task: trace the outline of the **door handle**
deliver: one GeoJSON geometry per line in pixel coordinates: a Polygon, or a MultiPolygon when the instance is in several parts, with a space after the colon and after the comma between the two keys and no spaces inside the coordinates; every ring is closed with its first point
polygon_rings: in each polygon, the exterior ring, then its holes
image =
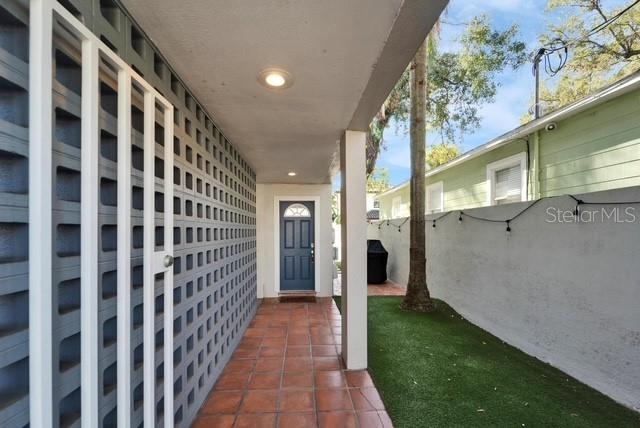
{"type": "Polygon", "coordinates": [[[165,255],[163,261],[165,267],[170,267],[173,265],[174,261],[174,257],[170,255],[165,255]]]}
{"type": "Polygon", "coordinates": [[[311,260],[314,261],[315,259],[315,251],[313,247],[311,249],[311,260]]]}

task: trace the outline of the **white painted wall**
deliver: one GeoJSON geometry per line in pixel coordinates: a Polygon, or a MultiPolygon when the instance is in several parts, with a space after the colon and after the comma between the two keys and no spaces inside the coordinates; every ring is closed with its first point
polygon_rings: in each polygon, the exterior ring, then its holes
{"type": "Polygon", "coordinates": [[[279,239],[275,231],[275,222],[274,203],[276,197],[319,197],[319,204],[315,211],[315,220],[319,226],[320,232],[316,239],[316,264],[319,264],[319,275],[315,278],[320,296],[332,296],[332,279],[333,275],[332,252],[331,192],[331,184],[311,185],[265,184],[257,184],[256,196],[257,224],[257,258],[258,298],[278,296],[275,277],[275,265],[280,262],[275,259],[274,248],[275,244],[279,239]]]}
{"type": "MultiPolygon", "coordinates": [[[[470,321],[522,350],[551,364],[622,403],[640,410],[640,262],[640,205],[634,205],[635,223],[616,223],[610,219],[594,223],[547,223],[551,217],[546,210],[558,208],[572,211],[576,203],[567,196],[543,200],[512,223],[512,232],[507,236],[505,223],[482,223],[466,217],[459,224],[457,210],[438,222],[434,229],[430,220],[440,215],[426,216],[427,276],[430,290],[435,297],[443,300],[470,321]]],[[[389,253],[388,277],[405,284],[408,273],[408,256],[409,228],[407,223],[400,233],[395,227],[371,225],[370,234],[378,233],[389,253]]],[[[580,195],[584,201],[640,201],[640,187],[580,195]]],[[[477,216],[505,219],[529,204],[518,203],[509,205],[474,209],[465,211],[477,216]]],[[[582,212],[600,211],[601,206],[582,206],[582,212]]]]}
{"type": "MultiPolygon", "coordinates": [[[[334,236],[334,241],[333,245],[336,249],[336,260],[341,260],[342,253],[341,234],[341,224],[333,224],[334,236]]],[[[377,209],[373,206],[376,199],[377,193],[368,192],[366,195],[366,212],[370,211],[368,210],[377,209]]],[[[368,232],[367,239],[378,239],[377,235],[371,236],[368,232]]],[[[335,192],[339,197],[340,191],[335,192]]]]}

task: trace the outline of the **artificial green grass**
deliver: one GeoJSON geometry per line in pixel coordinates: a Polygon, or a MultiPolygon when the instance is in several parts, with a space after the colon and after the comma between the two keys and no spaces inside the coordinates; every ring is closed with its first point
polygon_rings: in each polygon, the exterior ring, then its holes
{"type": "Polygon", "coordinates": [[[465,320],[443,302],[437,300],[437,310],[429,315],[404,311],[399,308],[401,297],[368,297],[368,325],[369,371],[382,397],[395,428],[441,427],[640,427],[640,415],[552,367],[504,343],[499,339],[465,320]]]}

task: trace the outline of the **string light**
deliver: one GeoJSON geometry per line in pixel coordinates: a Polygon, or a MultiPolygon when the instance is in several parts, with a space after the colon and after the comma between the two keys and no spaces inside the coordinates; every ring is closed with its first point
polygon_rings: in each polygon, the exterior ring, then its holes
{"type": "MultiPolygon", "coordinates": [[[[506,223],[506,235],[509,237],[512,231],[511,223],[541,201],[545,199],[549,199],[552,197],[546,197],[535,200],[512,217],[504,220],[481,217],[469,214],[459,210],[458,223],[461,224],[464,216],[472,219],[478,221],[493,223],[506,223]]],[[[574,200],[576,204],[573,214],[577,217],[580,213],[579,208],[582,205],[633,205],[640,204],[640,201],[591,202],[585,201],[572,195],[565,195],[574,200]]],[[[396,227],[400,233],[402,231],[402,227],[410,220],[410,217],[406,217],[399,225],[394,224],[389,220],[381,220],[378,224],[378,230],[380,230],[383,225],[396,227]]],[[[436,218],[432,219],[432,228],[436,228],[437,221],[445,217],[455,211],[449,211],[436,218]]]]}
{"type": "Polygon", "coordinates": [[[436,218],[432,219],[433,224],[432,225],[433,228],[436,228],[436,222],[441,219],[442,219],[450,214],[452,212],[445,212],[445,213],[436,218]]]}
{"type": "Polygon", "coordinates": [[[577,202],[573,213],[575,217],[578,217],[580,213],[579,208],[580,205],[584,203],[584,201],[580,199],[578,199],[571,195],[568,195],[577,202]]]}

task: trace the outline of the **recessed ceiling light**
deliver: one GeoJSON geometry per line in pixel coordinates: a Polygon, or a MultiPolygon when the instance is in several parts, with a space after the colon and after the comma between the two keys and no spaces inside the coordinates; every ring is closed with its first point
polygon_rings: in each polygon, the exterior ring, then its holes
{"type": "Polygon", "coordinates": [[[296,172],[291,171],[291,172],[288,173],[288,176],[296,176],[296,172]]]}
{"type": "Polygon", "coordinates": [[[260,72],[258,76],[258,81],[264,86],[271,89],[284,89],[290,87],[293,83],[293,79],[290,73],[284,70],[275,68],[268,68],[260,72]]]}
{"type": "Polygon", "coordinates": [[[270,86],[275,87],[279,87],[283,86],[286,82],[285,78],[280,74],[278,73],[269,73],[265,78],[265,82],[270,86]]]}

